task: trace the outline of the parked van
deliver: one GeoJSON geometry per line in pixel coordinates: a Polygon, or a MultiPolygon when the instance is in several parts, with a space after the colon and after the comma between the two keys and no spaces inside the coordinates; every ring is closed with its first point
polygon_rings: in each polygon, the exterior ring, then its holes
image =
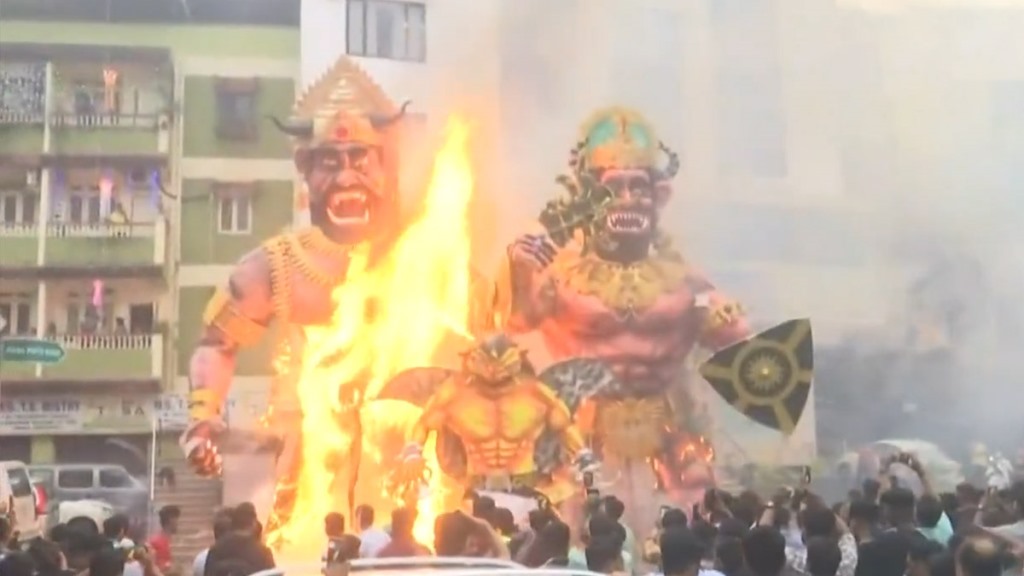
{"type": "Polygon", "coordinates": [[[11,518],[14,531],[19,533],[21,539],[29,539],[43,535],[44,520],[40,515],[34,489],[26,466],[23,462],[15,461],[0,461],[0,513],[4,514],[11,518]]]}
{"type": "Polygon", "coordinates": [[[134,525],[144,527],[148,521],[149,501],[149,489],[144,483],[130,475],[123,466],[106,464],[56,464],[54,465],[33,465],[28,467],[28,472],[33,482],[42,486],[48,495],[50,503],[50,516],[57,519],[60,515],[59,507],[64,503],[86,500],[105,502],[110,505],[114,512],[127,515],[134,525]]]}

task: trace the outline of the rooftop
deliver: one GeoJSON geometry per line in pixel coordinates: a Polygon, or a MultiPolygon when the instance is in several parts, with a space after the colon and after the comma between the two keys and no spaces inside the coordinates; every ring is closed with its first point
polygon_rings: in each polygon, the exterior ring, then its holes
{"type": "Polygon", "coordinates": [[[24,20],[69,22],[195,24],[230,25],[250,25],[298,27],[301,1],[297,0],[0,0],[0,12],[5,20],[24,20]]]}

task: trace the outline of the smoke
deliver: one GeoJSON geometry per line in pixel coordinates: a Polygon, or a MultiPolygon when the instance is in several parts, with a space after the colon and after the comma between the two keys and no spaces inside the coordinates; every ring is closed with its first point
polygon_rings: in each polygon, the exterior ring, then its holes
{"type": "MultiPolygon", "coordinates": [[[[901,390],[908,405],[925,406],[921,398],[948,388],[949,403],[935,414],[909,413],[888,418],[908,421],[899,433],[944,441],[988,440],[1019,429],[1023,390],[1014,360],[1024,346],[1022,251],[1021,203],[1013,197],[1024,151],[1024,66],[1009,56],[1024,51],[1024,0],[721,0],[673,3],[581,0],[518,0],[430,5],[429,72],[417,81],[431,84],[430,112],[468,107],[478,112],[479,189],[491,202],[492,253],[529,227],[543,205],[559,191],[552,178],[564,168],[580,124],[596,108],[616,104],[637,108],[651,119],[663,140],[682,154],[683,168],[662,222],[687,257],[725,290],[741,299],[761,327],[798,315],[813,318],[818,347],[867,357],[880,350],[909,355],[926,346],[947,347],[955,355],[957,370],[928,377],[875,366],[880,374],[864,381],[864,362],[852,362],[843,384],[870,397],[879,386],[901,390]],[[942,423],[953,414],[966,425],[944,433],[942,423]]],[[[838,384],[818,381],[819,390],[838,384]]]]}
{"type": "MultiPolygon", "coordinates": [[[[500,16],[479,35],[500,52],[499,133],[493,191],[502,198],[498,237],[512,239],[557,191],[550,178],[563,169],[579,125],[595,108],[618,103],[647,113],[664,140],[681,151],[685,164],[663,222],[690,258],[730,292],[744,300],[761,326],[800,314],[812,317],[822,346],[863,354],[880,349],[908,354],[931,345],[923,334],[933,329],[956,357],[956,373],[935,375],[889,370],[863,385],[867,396],[873,386],[896,387],[909,412],[890,417],[906,421],[893,430],[945,442],[986,439],[1020,428],[1021,387],[1012,358],[1022,348],[1021,260],[1024,235],[1016,224],[1022,210],[1012,199],[1012,153],[1022,154],[1024,90],[1004,81],[1008,72],[993,65],[1023,43],[1011,32],[1024,26],[1024,1],[840,2],[840,8],[818,1],[788,0],[784,2],[721,0],[679,10],[642,7],[640,3],[520,0],[502,3],[500,16]],[[921,414],[930,386],[949,388],[947,409],[967,425],[944,428],[945,414],[921,414]],[[913,10],[878,15],[873,9],[883,5],[913,10]],[[900,382],[936,377],[936,382],[900,382]]],[[[490,70],[493,55],[460,35],[468,65],[490,70]]],[[[845,385],[858,385],[856,372],[845,385]]]]}

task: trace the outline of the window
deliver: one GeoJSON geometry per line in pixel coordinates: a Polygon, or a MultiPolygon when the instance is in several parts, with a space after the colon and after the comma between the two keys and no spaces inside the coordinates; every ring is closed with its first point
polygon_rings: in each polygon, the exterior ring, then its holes
{"type": "Polygon", "coordinates": [[[219,198],[219,232],[223,234],[251,234],[252,206],[250,197],[244,193],[225,197],[219,198]]]}
{"type": "Polygon", "coordinates": [[[256,139],[258,135],[258,83],[256,79],[236,78],[218,78],[216,84],[216,111],[217,115],[216,132],[218,138],[226,140],[234,140],[251,141],[256,139]]]}
{"type": "Polygon", "coordinates": [[[93,487],[93,470],[91,469],[75,469],[59,470],[57,478],[57,484],[59,488],[66,489],[89,489],[93,487]]]}
{"type": "Polygon", "coordinates": [[[102,488],[130,488],[134,486],[133,480],[124,470],[116,468],[102,469],[99,472],[99,486],[102,488]]]}
{"type": "Polygon", "coordinates": [[[16,300],[14,302],[8,301],[0,303],[0,316],[2,316],[5,322],[4,330],[0,330],[0,334],[27,335],[32,334],[32,306],[27,302],[20,302],[16,300]]]}
{"type": "Polygon", "coordinates": [[[94,193],[81,193],[71,195],[69,199],[69,216],[68,221],[72,224],[82,224],[87,225],[100,223],[102,215],[101,204],[101,200],[98,190],[94,193]]]}
{"type": "Polygon", "coordinates": [[[425,9],[424,4],[387,0],[347,0],[347,28],[346,51],[348,55],[374,57],[407,61],[424,62],[426,54],[425,9]]]}
{"type": "Polygon", "coordinates": [[[12,192],[0,194],[0,222],[7,225],[22,224],[30,225],[35,223],[36,213],[37,197],[33,194],[12,192]]]}

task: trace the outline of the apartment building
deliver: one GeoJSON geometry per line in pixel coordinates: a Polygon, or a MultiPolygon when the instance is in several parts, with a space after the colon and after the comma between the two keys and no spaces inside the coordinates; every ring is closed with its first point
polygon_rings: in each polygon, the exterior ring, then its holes
{"type": "MultiPolygon", "coordinates": [[[[297,3],[269,0],[252,2],[186,1],[175,3],[141,0],[133,3],[85,2],[4,5],[0,59],[0,311],[3,340],[28,339],[57,344],[64,352],[59,363],[39,364],[8,356],[0,360],[0,451],[4,456],[39,462],[87,460],[109,450],[111,434],[142,445],[155,426],[170,440],[183,424],[188,357],[198,337],[203,308],[215,285],[224,281],[233,262],[264,239],[291,224],[295,197],[289,142],[268,124],[266,115],[287,115],[293,103],[298,75],[299,40],[297,3]]],[[[239,381],[266,379],[269,369],[264,355],[255,350],[239,359],[239,381]]]]}

